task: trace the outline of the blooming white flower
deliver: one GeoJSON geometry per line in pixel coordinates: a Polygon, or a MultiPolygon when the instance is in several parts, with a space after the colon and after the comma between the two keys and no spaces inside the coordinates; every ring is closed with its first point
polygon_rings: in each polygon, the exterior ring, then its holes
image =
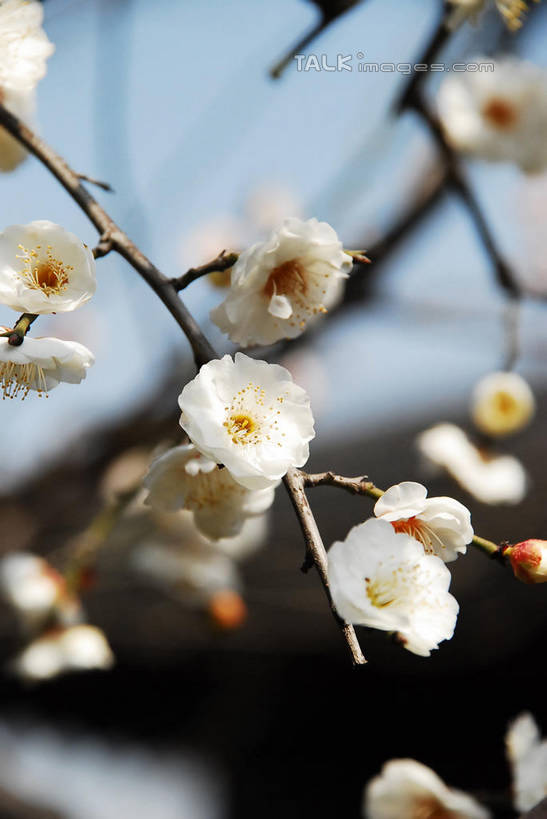
{"type": "MultiPolygon", "coordinates": [[[[26,336],[21,346],[10,346],[8,338],[0,338],[0,390],[5,398],[14,398],[20,395],[24,399],[30,390],[36,390],[39,395],[46,394],[61,382],[79,383],[85,378],[87,369],[94,363],[94,355],[80,343],[52,338],[35,338],[26,336]]],[[[0,332],[9,332],[8,328],[0,327],[0,332]]]]}
{"type": "Polygon", "coordinates": [[[192,511],[196,525],[201,532],[212,538],[232,537],[240,531],[246,518],[261,514],[272,505],[275,493],[275,486],[257,490],[248,490],[233,479],[228,469],[221,469],[213,462],[203,457],[192,444],[172,448],[152,462],[143,484],[149,491],[146,503],[160,510],[169,512],[185,509],[192,511]]]}
{"type": "Polygon", "coordinates": [[[211,318],[223,332],[228,333],[232,341],[247,346],[251,344],[270,344],[283,338],[295,338],[303,332],[309,319],[327,311],[340,297],[340,280],[347,278],[352,266],[352,258],[343,251],[342,245],[332,227],[315,219],[304,221],[293,217],[285,220],[280,228],[272,233],[267,241],[255,244],[242,253],[232,269],[230,290],[224,302],[211,312],[211,318]]]}
{"type": "MultiPolygon", "coordinates": [[[[458,26],[465,20],[469,18],[475,23],[480,13],[489,5],[489,0],[448,0],[454,7],[453,12],[449,18],[449,26],[453,28],[458,26]]],[[[495,0],[496,7],[510,30],[514,31],[521,27],[522,23],[522,19],[528,7],[527,0],[495,0]]]]}
{"type": "Polygon", "coordinates": [[[426,553],[435,554],[447,562],[455,560],[459,553],[465,554],[467,544],[471,542],[473,535],[469,510],[459,502],[449,497],[427,498],[427,489],[417,482],[403,482],[389,488],[375,504],[374,513],[377,517],[391,523],[395,531],[409,534],[422,544],[426,553]]]}
{"type": "Polygon", "coordinates": [[[309,441],[314,437],[313,418],[306,392],[294,383],[290,374],[285,368],[236,353],[235,361],[228,355],[203,365],[197,376],[184,387],[179,399],[179,405],[182,411],[180,423],[194,445],[209,459],[228,468],[236,481],[250,489],[262,489],[270,487],[286,474],[288,468],[303,466],[309,457],[309,441]]]}
{"type": "Polygon", "coordinates": [[[335,542],[328,553],[328,578],[333,601],[340,616],[348,622],[397,633],[399,639],[410,652],[427,657],[440,641],[452,638],[459,608],[456,599],[448,592],[451,576],[443,561],[434,555],[426,555],[421,545],[412,537],[403,533],[397,533],[387,521],[372,519],[352,528],[344,541],[335,542]]]}
{"type": "Polygon", "coordinates": [[[466,71],[452,74],[445,79],[440,87],[438,99],[438,111],[447,139],[455,149],[492,161],[508,161],[516,163],[527,173],[539,172],[547,166],[547,143],[543,137],[547,124],[547,73],[538,67],[513,57],[497,59],[478,58],[472,62],[480,65],[485,62],[495,65],[493,70],[466,71]]]}
{"type": "Polygon", "coordinates": [[[431,462],[443,468],[467,491],[482,503],[494,505],[503,504],[519,504],[525,496],[527,485],[527,476],[523,466],[516,457],[508,455],[489,455],[475,447],[464,431],[455,425],[447,423],[440,423],[418,435],[417,444],[420,452],[431,462]]]}
{"type": "Polygon", "coordinates": [[[490,812],[468,794],[447,787],[432,769],[412,759],[394,759],[384,765],[381,774],[370,781],[365,790],[363,806],[363,816],[367,819],[424,819],[436,817],[448,819],[488,819],[490,812]]]}
{"type": "Polygon", "coordinates": [[[81,306],[93,296],[96,286],[95,260],[90,249],[76,236],[60,226],[46,220],[38,220],[24,226],[16,225],[6,228],[0,235],[0,302],[17,311],[36,314],[71,311],[81,306]]]}
{"type": "Polygon", "coordinates": [[[42,28],[43,16],[42,4],[36,0],[1,0],[0,5],[0,88],[22,90],[29,90],[35,87],[37,83],[46,74],[46,60],[55,50],[42,28]]]}
{"type": "MultiPolygon", "coordinates": [[[[35,107],[35,96],[34,91],[22,91],[11,89],[0,89],[0,101],[9,111],[20,119],[26,124],[32,127],[33,123],[35,107]]],[[[4,128],[0,127],[0,172],[8,172],[14,170],[27,156],[27,150],[11,135],[4,128]]]]}
{"type": "Polygon", "coordinates": [[[49,631],[30,643],[12,662],[12,671],[24,679],[37,682],[52,678],[62,673],[73,671],[81,671],[97,669],[108,669],[114,664],[114,657],[102,630],[86,624],[82,624],[49,631]]]}
{"type": "Polygon", "coordinates": [[[531,809],[547,795],[547,740],[541,740],[538,727],[531,713],[522,713],[510,726],[506,736],[506,745],[508,758],[512,769],[514,806],[519,812],[531,809]]]}
{"type": "Polygon", "coordinates": [[[476,426],[483,432],[489,435],[499,437],[514,433],[522,429],[529,423],[535,412],[535,401],[533,393],[527,382],[519,374],[512,372],[494,372],[481,379],[475,387],[472,397],[471,406],[471,413],[476,426]]]}

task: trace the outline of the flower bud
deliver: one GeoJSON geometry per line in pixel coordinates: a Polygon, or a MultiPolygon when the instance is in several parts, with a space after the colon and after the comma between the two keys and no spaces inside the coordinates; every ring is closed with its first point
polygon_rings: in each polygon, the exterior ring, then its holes
{"type": "Polygon", "coordinates": [[[547,582],[547,541],[536,539],[529,539],[520,543],[507,547],[504,551],[504,555],[508,557],[516,577],[520,580],[526,583],[538,583],[547,582]]]}
{"type": "Polygon", "coordinates": [[[247,616],[247,609],[244,601],[241,596],[235,591],[227,589],[219,591],[212,595],[208,604],[208,612],[214,624],[219,628],[223,630],[232,630],[240,627],[244,622],[247,616]]]}

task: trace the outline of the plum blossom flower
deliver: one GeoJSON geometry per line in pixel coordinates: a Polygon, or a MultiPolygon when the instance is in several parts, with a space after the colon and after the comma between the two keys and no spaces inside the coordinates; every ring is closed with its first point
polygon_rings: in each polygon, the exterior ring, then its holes
{"type": "Polygon", "coordinates": [[[478,58],[472,62],[480,64],[487,62],[494,65],[494,71],[469,71],[452,74],[445,79],[440,87],[438,99],[438,111],[447,139],[455,149],[486,160],[515,162],[526,173],[536,173],[547,167],[547,143],[543,137],[547,124],[547,75],[545,71],[531,64],[512,57],[497,59],[478,58]]]}
{"type": "Polygon", "coordinates": [[[215,324],[235,342],[247,346],[253,344],[270,344],[283,338],[294,338],[301,335],[310,319],[327,311],[340,296],[340,281],[348,277],[353,259],[343,251],[342,245],[332,227],[326,223],[311,219],[305,221],[292,217],[286,219],[278,230],[273,231],[268,240],[255,244],[242,253],[232,269],[230,290],[224,302],[210,313],[215,324]]]}
{"type": "Polygon", "coordinates": [[[52,615],[59,621],[68,624],[77,622],[82,612],[77,599],[68,593],[65,580],[47,561],[36,555],[26,552],[17,552],[5,555],[0,561],[0,592],[5,600],[10,604],[20,618],[24,627],[33,630],[37,628],[52,615]]]}
{"type": "Polygon", "coordinates": [[[518,459],[510,455],[490,455],[476,447],[469,439],[465,432],[454,424],[440,423],[419,434],[417,441],[418,448],[428,461],[445,469],[460,486],[482,503],[493,505],[506,504],[518,504],[525,498],[528,480],[526,472],[518,459]]]}
{"type": "Polygon", "coordinates": [[[364,792],[363,811],[364,819],[423,819],[437,817],[447,819],[488,819],[490,813],[471,796],[461,791],[448,788],[432,769],[412,759],[394,759],[384,765],[380,774],[369,782],[364,792]]]}
{"type": "Polygon", "coordinates": [[[531,713],[523,713],[511,723],[506,736],[506,743],[507,755],[512,769],[513,779],[513,799],[515,809],[520,812],[530,810],[547,795],[547,740],[541,740],[538,727],[531,713]]]}
{"type": "Polygon", "coordinates": [[[56,628],[48,631],[30,643],[14,660],[11,666],[14,673],[29,682],[37,682],[46,680],[67,672],[101,669],[109,669],[114,664],[114,657],[104,634],[100,629],[86,624],[81,624],[62,628],[56,628]]]}
{"type": "Polygon", "coordinates": [[[46,220],[38,220],[24,226],[16,225],[6,228],[0,235],[0,302],[17,311],[37,314],[72,311],[87,302],[94,294],[96,287],[95,261],[91,251],[80,239],[60,226],[46,220]]]}
{"type": "Polygon", "coordinates": [[[250,358],[242,353],[236,353],[234,360],[228,355],[203,365],[197,376],[184,387],[179,399],[181,414],[180,423],[194,445],[205,457],[228,468],[234,480],[249,489],[264,489],[272,486],[284,476],[289,468],[303,466],[309,457],[309,441],[314,437],[313,418],[308,397],[304,390],[294,383],[290,374],[285,368],[250,358]]]}
{"type": "MultiPolygon", "coordinates": [[[[0,338],[0,390],[4,398],[26,397],[30,390],[35,390],[40,395],[46,394],[61,382],[79,383],[85,378],[87,370],[94,362],[94,356],[87,348],[76,342],[44,337],[40,338],[25,337],[23,344],[14,347],[9,344],[8,338],[0,338]]],[[[8,332],[8,328],[0,328],[0,332],[8,332]]]]}
{"type": "Polygon", "coordinates": [[[372,519],[352,528],[344,541],[335,542],[328,553],[328,578],[333,601],[340,616],[348,622],[396,633],[405,648],[421,656],[429,656],[432,649],[437,648],[440,641],[452,638],[459,608],[456,599],[449,593],[450,573],[443,561],[434,555],[426,555],[420,543],[407,534],[396,532],[387,521],[372,519]]]}
{"type": "Polygon", "coordinates": [[[27,91],[33,89],[46,72],[46,61],[54,51],[54,47],[42,28],[43,16],[42,4],[36,0],[1,0],[0,5],[0,88],[27,91]]]}
{"type": "Polygon", "coordinates": [[[459,502],[449,497],[427,498],[427,489],[419,483],[411,482],[403,482],[389,488],[375,504],[374,513],[377,517],[392,524],[395,531],[409,534],[422,544],[426,553],[436,555],[446,562],[450,562],[456,559],[459,553],[465,554],[467,544],[471,542],[473,535],[469,510],[459,502]]]}
{"type": "Polygon", "coordinates": [[[547,541],[536,539],[529,539],[511,546],[504,547],[503,552],[504,556],[508,557],[516,577],[520,580],[527,583],[540,583],[547,582],[547,541]]]}
{"type": "Polygon", "coordinates": [[[512,372],[494,372],[481,379],[475,387],[472,397],[471,408],[472,417],[477,427],[483,432],[492,436],[501,437],[520,431],[529,423],[535,412],[535,401],[533,393],[527,382],[519,374],[512,372]]]}
{"type": "MultiPolygon", "coordinates": [[[[32,127],[34,118],[35,104],[35,95],[33,90],[27,91],[0,88],[0,103],[13,114],[26,124],[32,127]]],[[[27,150],[4,128],[0,126],[0,172],[8,172],[14,170],[28,155],[27,150]]]]}
{"type": "MultiPolygon", "coordinates": [[[[449,26],[453,28],[458,26],[465,20],[469,18],[475,23],[480,13],[489,5],[489,0],[448,0],[454,8],[452,13],[449,18],[449,26]]],[[[516,31],[522,26],[523,19],[528,7],[528,0],[495,0],[496,7],[508,27],[512,31],[516,31]]]]}
{"type": "Polygon", "coordinates": [[[193,511],[195,524],[202,533],[211,538],[231,537],[239,533],[246,518],[261,514],[273,504],[275,486],[257,490],[248,490],[233,479],[228,469],[220,469],[217,464],[203,457],[192,444],[172,448],[152,462],[143,484],[149,491],[146,503],[160,510],[170,512],[185,509],[193,511]]]}

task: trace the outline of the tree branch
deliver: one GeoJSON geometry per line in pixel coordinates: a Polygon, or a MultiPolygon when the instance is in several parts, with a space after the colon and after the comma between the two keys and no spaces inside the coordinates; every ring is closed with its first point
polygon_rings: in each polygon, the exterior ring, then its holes
{"type": "MultiPolygon", "coordinates": [[[[191,344],[197,368],[218,356],[192,316],[180,299],[172,280],[165,277],[117,225],[81,183],[79,175],[71,169],[65,160],[54,152],[52,148],[0,104],[0,124],[43,163],[67,191],[100,232],[101,240],[98,247],[107,245],[126,259],[158,296],[176,320],[191,344]]],[[[293,470],[284,483],[300,523],[308,552],[312,556],[329,599],[325,550],[311,510],[307,502],[299,474],[293,470]]],[[[335,614],[351,654],[354,664],[363,664],[365,660],[352,626],[344,622],[335,614]]]]}
{"type": "Polygon", "coordinates": [[[214,273],[227,271],[235,264],[240,254],[233,252],[228,253],[223,249],[220,254],[212,261],[200,266],[194,268],[190,268],[187,272],[176,278],[171,279],[170,281],[175,290],[179,292],[184,289],[195,280],[206,275],[214,273]]]}
{"type": "MultiPolygon", "coordinates": [[[[343,634],[351,654],[353,666],[364,665],[366,661],[359,644],[353,626],[343,621],[335,610],[329,590],[327,555],[314,517],[305,493],[305,474],[295,469],[290,469],[284,478],[284,483],[288,491],[296,514],[303,532],[306,545],[307,555],[315,565],[331,607],[331,611],[343,634]]],[[[309,565],[307,559],[305,565],[309,565]]]]}

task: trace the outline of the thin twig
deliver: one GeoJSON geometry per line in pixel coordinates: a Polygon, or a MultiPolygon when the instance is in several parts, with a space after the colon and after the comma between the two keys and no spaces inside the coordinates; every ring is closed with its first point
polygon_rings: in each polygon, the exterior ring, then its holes
{"type": "MultiPolygon", "coordinates": [[[[19,120],[0,104],[0,124],[43,163],[58,180],[84,212],[100,233],[102,242],[111,242],[111,248],[123,256],[159,297],[174,317],[191,344],[197,368],[218,356],[198,325],[181,300],[171,280],[167,278],[153,265],[82,185],[79,177],[58,154],[19,120]]],[[[313,557],[329,599],[325,549],[309,506],[303,512],[302,497],[304,493],[298,473],[294,473],[284,483],[298,516],[308,551],[313,557]]],[[[365,662],[352,626],[340,621],[341,629],[355,664],[361,664],[365,662]]]]}
{"type": "Polygon", "coordinates": [[[314,517],[305,493],[305,475],[292,467],[287,473],[284,479],[284,483],[288,490],[296,514],[300,523],[306,544],[307,555],[312,559],[320,578],[331,607],[332,613],[344,636],[350,652],[354,666],[366,664],[366,660],[362,652],[353,627],[341,619],[334,608],[329,588],[327,555],[314,517]]]}
{"type": "Polygon", "coordinates": [[[113,193],[115,192],[113,188],[110,184],[100,180],[94,178],[84,174],[79,173],[78,176],[81,181],[87,182],[96,186],[102,189],[107,192],[113,193]]]}
{"type": "Polygon", "coordinates": [[[224,249],[214,260],[203,265],[194,268],[190,268],[187,272],[176,278],[170,279],[171,283],[178,293],[194,281],[204,276],[229,270],[237,261],[239,254],[234,252],[227,253],[224,249]]]}

